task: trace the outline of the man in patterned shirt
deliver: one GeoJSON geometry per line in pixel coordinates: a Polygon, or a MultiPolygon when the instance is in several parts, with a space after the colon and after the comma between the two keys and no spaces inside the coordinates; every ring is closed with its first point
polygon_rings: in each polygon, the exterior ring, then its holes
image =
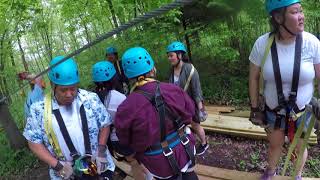
{"type": "MultiPolygon", "coordinates": [[[[27,118],[27,123],[23,134],[28,141],[29,148],[38,158],[46,163],[50,166],[49,172],[51,179],[68,179],[72,178],[79,179],[95,179],[99,176],[105,179],[112,179],[112,175],[115,167],[110,154],[106,146],[106,142],[109,135],[109,126],[111,122],[110,116],[96,94],[78,88],[79,78],[77,65],[74,60],[70,58],[54,67],[49,72],[49,78],[51,82],[52,90],[52,95],[48,95],[42,100],[31,105],[30,114],[27,118]]],[[[51,61],[50,66],[54,65],[64,58],[63,56],[58,56],[51,61]]]]}

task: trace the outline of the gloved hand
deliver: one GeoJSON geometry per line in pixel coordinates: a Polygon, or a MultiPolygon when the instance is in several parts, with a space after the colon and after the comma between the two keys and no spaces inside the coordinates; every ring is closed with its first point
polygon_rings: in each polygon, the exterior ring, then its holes
{"type": "Polygon", "coordinates": [[[57,171],[58,175],[63,179],[70,179],[73,174],[73,172],[72,163],[70,162],[58,161],[56,166],[52,168],[56,171],[57,171]]]}
{"type": "Polygon", "coordinates": [[[97,171],[99,175],[104,172],[107,171],[108,161],[106,155],[106,151],[107,149],[105,145],[99,145],[98,148],[97,152],[97,156],[95,157],[94,158],[95,163],[96,161],[97,171]]]}
{"type": "Polygon", "coordinates": [[[312,107],[312,111],[314,115],[319,122],[320,119],[320,99],[314,98],[316,97],[313,97],[310,103],[312,107]]]}
{"type": "Polygon", "coordinates": [[[265,128],[266,124],[265,119],[265,114],[262,112],[261,112],[259,108],[251,108],[250,116],[249,119],[252,123],[252,124],[265,128]]]}
{"type": "Polygon", "coordinates": [[[199,114],[200,122],[204,122],[207,118],[208,117],[208,113],[206,112],[204,108],[203,108],[199,110],[199,114]]]}

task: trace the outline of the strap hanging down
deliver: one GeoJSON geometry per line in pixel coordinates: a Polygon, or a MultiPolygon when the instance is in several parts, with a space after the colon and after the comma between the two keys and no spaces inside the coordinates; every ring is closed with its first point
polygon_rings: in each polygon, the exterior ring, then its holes
{"type": "MultiPolygon", "coordinates": [[[[53,112],[55,116],[59,126],[61,132],[70,152],[71,157],[75,160],[77,157],[75,156],[79,155],[73,144],[71,139],[64,122],[60,112],[59,109],[55,109],[57,110],[53,110],[53,112]]],[[[88,130],[87,119],[85,113],[84,107],[82,104],[80,108],[80,113],[82,125],[82,133],[83,131],[84,142],[86,154],[91,154],[91,151],[90,142],[88,130]]]]}
{"type": "Polygon", "coordinates": [[[280,71],[278,55],[275,41],[273,41],[271,48],[272,61],[273,65],[274,76],[275,78],[277,91],[278,101],[279,106],[276,109],[280,110],[290,104],[290,108],[294,108],[296,101],[297,93],[298,89],[298,85],[300,73],[301,53],[302,35],[298,34],[296,37],[295,53],[294,60],[294,68],[293,73],[291,90],[288,104],[285,100],[284,93],[283,95],[282,80],[280,71]]]}

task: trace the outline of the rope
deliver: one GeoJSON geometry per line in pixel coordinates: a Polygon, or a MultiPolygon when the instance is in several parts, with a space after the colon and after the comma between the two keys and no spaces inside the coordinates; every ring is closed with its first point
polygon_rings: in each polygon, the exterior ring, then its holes
{"type": "MultiPolygon", "coordinates": [[[[107,33],[102,35],[93,41],[89,43],[88,43],[79,49],[66,56],[58,62],[55,64],[47,68],[38,74],[32,79],[28,82],[25,83],[10,95],[13,95],[17,93],[22,89],[29,85],[30,82],[35,79],[43,75],[56,66],[70,58],[95,45],[108,38],[113,36],[114,35],[126,30],[131,27],[135,26],[138,24],[154,17],[156,17],[166,13],[171,10],[191,3],[196,1],[198,0],[175,0],[174,2],[170,3],[152,11],[148,12],[143,15],[141,15],[126,23],[114,29],[107,33]]],[[[7,100],[7,97],[2,97],[0,100],[0,104],[5,103],[3,102],[7,100]]]]}

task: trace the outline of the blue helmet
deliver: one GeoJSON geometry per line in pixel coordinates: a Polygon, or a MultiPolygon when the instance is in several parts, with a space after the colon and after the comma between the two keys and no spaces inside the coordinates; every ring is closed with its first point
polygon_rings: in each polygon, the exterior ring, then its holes
{"type": "Polygon", "coordinates": [[[128,78],[132,78],[137,77],[140,75],[142,75],[151,71],[154,66],[154,62],[151,56],[147,51],[147,50],[141,47],[134,47],[129,49],[123,54],[122,59],[122,65],[124,72],[124,73],[128,78]]]}
{"type": "Polygon", "coordinates": [[[117,53],[117,49],[113,47],[107,47],[106,50],[106,54],[113,54],[117,53]]]}
{"type": "Polygon", "coordinates": [[[178,51],[182,51],[186,53],[187,51],[184,44],[182,42],[176,41],[174,42],[173,42],[169,45],[168,45],[167,49],[167,53],[172,52],[178,51]]]}
{"type": "Polygon", "coordinates": [[[272,11],[276,9],[289,6],[296,3],[300,3],[302,1],[298,0],[266,0],[266,9],[270,15],[272,11]]]}
{"type": "MultiPolygon", "coordinates": [[[[48,73],[48,74],[50,81],[57,85],[62,85],[64,86],[73,85],[77,83],[79,83],[79,75],[77,65],[75,61],[71,58],[68,59],[56,66],[51,69],[48,73]]],[[[58,56],[54,58],[51,60],[50,65],[51,66],[55,64],[64,58],[64,56],[58,56]]]]}
{"type": "Polygon", "coordinates": [[[109,81],[116,73],[116,71],[114,65],[108,61],[102,60],[104,61],[97,62],[97,63],[93,65],[92,70],[92,77],[94,82],[98,82],[109,81]]]}

